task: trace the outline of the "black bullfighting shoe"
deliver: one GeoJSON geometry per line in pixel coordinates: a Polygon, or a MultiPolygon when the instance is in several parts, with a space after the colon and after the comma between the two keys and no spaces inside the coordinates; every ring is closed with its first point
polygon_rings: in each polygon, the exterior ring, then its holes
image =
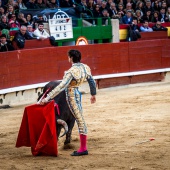
{"type": "Polygon", "coordinates": [[[88,155],[88,151],[86,150],[87,151],[79,152],[75,151],[70,155],[73,156],[77,156],[88,155]]]}

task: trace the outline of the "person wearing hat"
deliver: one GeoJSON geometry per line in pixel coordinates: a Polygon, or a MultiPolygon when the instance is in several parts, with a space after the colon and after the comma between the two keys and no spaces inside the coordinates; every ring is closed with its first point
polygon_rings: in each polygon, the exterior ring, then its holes
{"type": "Polygon", "coordinates": [[[5,34],[2,34],[0,37],[0,52],[12,51],[15,50],[13,46],[8,42],[5,34]]]}

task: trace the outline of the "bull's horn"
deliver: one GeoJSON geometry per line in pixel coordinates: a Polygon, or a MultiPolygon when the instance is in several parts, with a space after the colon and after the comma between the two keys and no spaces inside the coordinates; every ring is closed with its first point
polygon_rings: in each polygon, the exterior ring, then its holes
{"type": "Polygon", "coordinates": [[[60,137],[63,137],[68,131],[68,127],[67,123],[63,120],[61,119],[57,119],[57,123],[62,125],[64,127],[65,131],[60,137]]]}

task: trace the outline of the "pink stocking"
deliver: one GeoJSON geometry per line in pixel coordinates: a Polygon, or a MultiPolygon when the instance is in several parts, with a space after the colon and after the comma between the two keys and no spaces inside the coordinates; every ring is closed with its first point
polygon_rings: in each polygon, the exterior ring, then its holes
{"type": "Polygon", "coordinates": [[[78,151],[76,152],[83,152],[87,150],[87,145],[86,147],[87,140],[87,136],[82,134],[80,134],[80,147],[78,151]]]}

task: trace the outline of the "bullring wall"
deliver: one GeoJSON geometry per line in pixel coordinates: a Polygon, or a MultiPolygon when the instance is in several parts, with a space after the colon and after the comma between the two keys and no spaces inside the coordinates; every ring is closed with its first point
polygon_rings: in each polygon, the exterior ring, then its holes
{"type": "Polygon", "coordinates": [[[163,40],[154,40],[142,41],[130,42],[114,43],[98,44],[79,46],[50,47],[33,49],[17,50],[16,51],[0,53],[1,60],[0,65],[1,70],[0,73],[1,78],[0,81],[0,89],[4,89],[13,87],[26,85],[38,83],[46,82],[51,80],[62,79],[65,70],[67,70],[70,66],[67,60],[67,51],[71,49],[79,49],[82,53],[82,61],[90,66],[92,71],[92,75],[98,75],[118,73],[123,73],[137,71],[157,69],[166,68],[170,68],[170,39],[163,40]]]}

